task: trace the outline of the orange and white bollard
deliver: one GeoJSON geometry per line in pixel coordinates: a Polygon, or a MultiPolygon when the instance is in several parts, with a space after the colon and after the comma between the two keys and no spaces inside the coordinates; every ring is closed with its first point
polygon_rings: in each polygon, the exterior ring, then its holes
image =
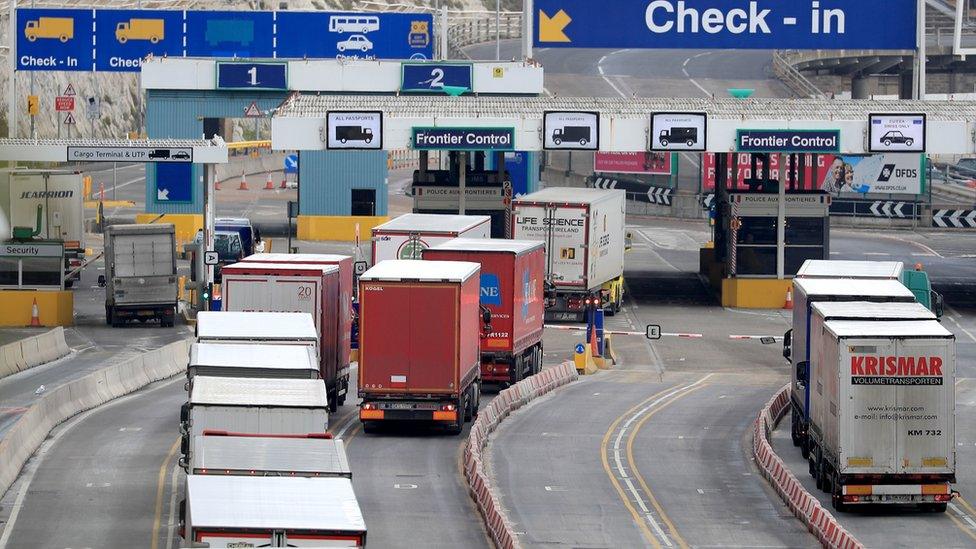
{"type": "Polygon", "coordinates": [[[791,288],[788,288],[786,295],[785,303],[783,308],[786,310],[791,310],[794,308],[793,297],[793,293],[791,288]]]}
{"type": "Polygon", "coordinates": [[[272,178],[272,174],[268,171],[266,180],[266,184],[264,188],[266,190],[274,190],[275,188],[272,178]]]}
{"type": "Polygon", "coordinates": [[[41,325],[39,317],[39,311],[36,299],[34,297],[31,311],[31,315],[30,326],[33,327],[40,327],[41,325]]]}
{"type": "Polygon", "coordinates": [[[245,174],[242,173],[242,174],[239,186],[239,190],[249,190],[245,174]]]}

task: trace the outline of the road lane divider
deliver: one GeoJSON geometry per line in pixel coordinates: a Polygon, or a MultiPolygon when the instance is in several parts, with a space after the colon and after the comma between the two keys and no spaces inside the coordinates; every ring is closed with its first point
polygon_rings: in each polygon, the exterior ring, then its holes
{"type": "Polygon", "coordinates": [[[601,458],[604,470],[645,538],[655,548],[688,547],[639,472],[633,454],[633,443],[640,428],[649,418],[675,401],[701,388],[713,374],[709,374],[696,381],[663,390],[649,397],[620,415],[607,430],[601,444],[601,458]],[[667,526],[667,533],[660,524],[667,526]],[[610,444],[611,437],[613,442],[612,448],[610,444]],[[633,502],[640,508],[634,507],[633,502]]]}
{"type": "Polygon", "coordinates": [[[72,352],[66,342],[63,327],[56,327],[50,331],[9,343],[0,347],[0,378],[62,358],[72,352]]]}
{"type": "Polygon", "coordinates": [[[472,425],[463,453],[463,463],[464,473],[470,492],[483,519],[489,535],[499,549],[512,549],[522,547],[511,522],[504,512],[499,495],[493,487],[483,465],[483,455],[488,445],[490,435],[507,416],[532,400],[578,379],[576,368],[572,362],[565,362],[556,367],[546,369],[500,392],[497,397],[481,410],[472,425]]]}
{"type": "Polygon", "coordinates": [[[788,409],[789,397],[789,384],[777,392],[760,411],[754,424],[753,451],[757,467],[784,501],[791,512],[805,524],[810,532],[815,535],[823,547],[833,549],[861,549],[865,546],[845,529],[827,509],[821,505],[818,499],[807,491],[772,448],[769,437],[788,409]]]}
{"type": "Polygon", "coordinates": [[[39,447],[54,427],[76,414],[137,390],[153,382],[174,376],[186,370],[190,340],[182,340],[128,359],[120,363],[96,371],[48,391],[28,409],[6,433],[0,443],[0,496],[5,493],[18,476],[23,466],[39,447]]]}

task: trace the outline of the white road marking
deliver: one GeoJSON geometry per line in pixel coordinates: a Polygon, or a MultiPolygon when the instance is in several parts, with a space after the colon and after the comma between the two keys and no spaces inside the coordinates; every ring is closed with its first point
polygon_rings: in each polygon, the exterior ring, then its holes
{"type": "Polygon", "coordinates": [[[342,426],[339,430],[334,433],[334,438],[338,439],[341,438],[344,434],[352,425],[357,418],[356,414],[353,414],[344,422],[342,426]]]}
{"type": "Polygon", "coordinates": [[[949,306],[947,304],[945,307],[947,311],[952,314],[944,315],[951,321],[963,332],[974,342],[976,342],[976,337],[968,330],[961,325],[955,318],[959,316],[957,312],[949,306]]]}
{"type": "Polygon", "coordinates": [[[179,477],[178,472],[180,468],[179,464],[179,460],[177,460],[171,473],[171,495],[169,509],[169,523],[167,529],[166,543],[165,546],[168,549],[173,546],[176,525],[181,518],[176,516],[176,503],[178,491],[177,481],[179,477]]]}
{"type": "Polygon", "coordinates": [[[862,255],[869,256],[890,256],[891,254],[883,252],[863,252],[862,255]]]}
{"type": "Polygon", "coordinates": [[[629,98],[617,85],[612,82],[608,76],[606,76],[602,64],[609,56],[628,51],[628,49],[620,49],[603,56],[598,62],[597,65],[598,71],[602,78],[623,98],[629,98]]]}

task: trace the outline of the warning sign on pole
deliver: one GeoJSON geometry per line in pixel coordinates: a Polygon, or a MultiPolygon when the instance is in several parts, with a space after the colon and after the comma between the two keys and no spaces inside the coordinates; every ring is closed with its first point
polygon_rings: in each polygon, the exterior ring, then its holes
{"type": "Polygon", "coordinates": [[[28,114],[31,116],[35,116],[39,114],[39,96],[35,95],[28,95],[28,114]]]}
{"type": "Polygon", "coordinates": [[[64,96],[75,96],[76,94],[74,89],[72,85],[69,83],[62,94],[64,96]]]}
{"type": "Polygon", "coordinates": [[[244,113],[245,117],[252,118],[263,117],[263,114],[256,104],[253,100],[252,103],[245,109],[244,113]]]}
{"type": "Polygon", "coordinates": [[[58,112],[65,112],[74,110],[74,96],[57,96],[55,99],[55,110],[58,112]]]}
{"type": "Polygon", "coordinates": [[[72,113],[68,112],[64,119],[64,124],[69,125],[73,125],[76,123],[72,113]]]}

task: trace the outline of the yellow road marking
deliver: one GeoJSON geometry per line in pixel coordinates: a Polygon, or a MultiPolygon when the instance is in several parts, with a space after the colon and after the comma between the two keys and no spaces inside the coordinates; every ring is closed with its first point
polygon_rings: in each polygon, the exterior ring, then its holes
{"type": "Polygon", "coordinates": [[[151,549],[158,549],[158,542],[162,511],[162,502],[168,465],[180,447],[181,438],[179,436],[172,446],[159,469],[156,494],[155,505],[154,519],[152,531],[151,549]]]}
{"type": "Polygon", "coordinates": [[[947,511],[945,514],[952,520],[957,527],[970,537],[976,541],[976,534],[959,519],[957,517],[953,516],[952,511],[947,511]]]}
{"type": "Polygon", "coordinates": [[[954,500],[961,504],[969,513],[976,520],[976,510],[961,496],[958,497],[954,498],[954,500]]]}
{"type": "Polygon", "coordinates": [[[360,431],[363,423],[359,422],[348,431],[348,432],[343,435],[342,439],[347,450],[353,439],[360,431]]]}
{"type": "Polygon", "coordinates": [[[633,454],[633,443],[637,434],[643,425],[647,421],[658,412],[665,408],[676,401],[706,386],[707,385],[698,385],[700,386],[690,388],[674,396],[646,414],[633,428],[628,438],[627,445],[627,458],[631,465],[631,474],[637,477],[639,483],[652,504],[657,511],[660,517],[665,523],[674,539],[682,549],[687,549],[688,545],[678,532],[676,528],[665,512],[663,508],[656,499],[636,465],[633,454]]]}

